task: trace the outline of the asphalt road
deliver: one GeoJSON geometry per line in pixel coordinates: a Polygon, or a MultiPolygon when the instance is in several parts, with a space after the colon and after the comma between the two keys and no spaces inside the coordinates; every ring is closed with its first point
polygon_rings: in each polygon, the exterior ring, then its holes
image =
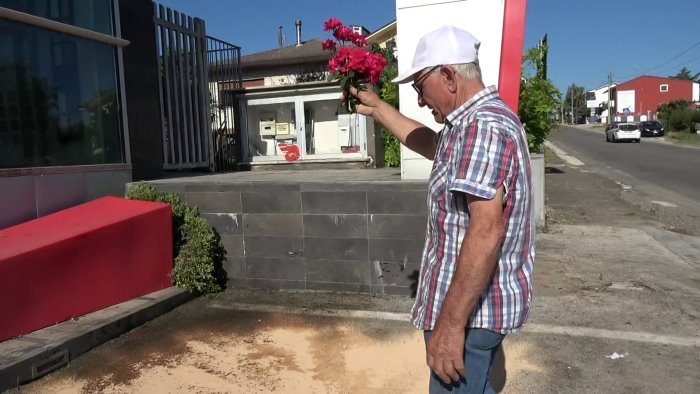
{"type": "Polygon", "coordinates": [[[571,155],[583,161],[586,166],[613,180],[627,184],[644,193],[651,199],[669,201],[683,205],[700,205],[700,149],[682,147],[654,142],[644,139],[639,143],[606,143],[604,133],[567,126],[561,126],[549,135],[548,140],[571,155]]]}

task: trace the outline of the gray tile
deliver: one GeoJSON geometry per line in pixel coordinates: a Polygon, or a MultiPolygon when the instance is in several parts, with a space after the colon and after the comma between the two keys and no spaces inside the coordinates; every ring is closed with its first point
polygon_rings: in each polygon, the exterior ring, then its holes
{"type": "Polygon", "coordinates": [[[305,264],[306,280],[309,282],[334,282],[343,283],[364,284],[362,285],[370,284],[369,271],[369,264],[365,261],[346,261],[318,260],[306,259],[305,264]]]}
{"type": "Polygon", "coordinates": [[[369,257],[370,261],[378,260],[392,262],[420,263],[422,259],[422,255],[424,244],[424,240],[402,239],[369,238],[369,257]]]}
{"type": "Polygon", "coordinates": [[[241,198],[240,193],[232,192],[187,192],[185,195],[185,201],[190,204],[197,206],[202,213],[241,213],[241,198]]]}
{"type": "Polygon", "coordinates": [[[309,182],[301,184],[301,190],[304,192],[310,192],[315,191],[326,192],[330,191],[335,192],[352,192],[360,190],[365,191],[409,191],[414,190],[427,192],[427,181],[411,181],[406,180],[402,181],[353,181],[331,182],[309,182]]]}
{"type": "Polygon", "coordinates": [[[246,257],[260,257],[283,258],[288,258],[302,257],[304,253],[303,246],[303,237],[286,237],[264,236],[246,236],[244,239],[246,257]]]}
{"type": "Polygon", "coordinates": [[[272,279],[247,279],[246,284],[247,288],[254,289],[272,289],[303,290],[305,286],[304,281],[272,279]]]}
{"type": "Polygon", "coordinates": [[[242,192],[242,212],[247,213],[301,213],[301,202],[300,193],[296,192],[242,192]]]}
{"type": "Polygon", "coordinates": [[[227,289],[244,289],[248,288],[247,284],[247,280],[244,278],[228,278],[226,285],[227,289]]]}
{"type": "Polygon", "coordinates": [[[222,191],[252,192],[279,192],[283,194],[286,192],[300,192],[300,183],[292,183],[276,182],[272,183],[268,182],[252,181],[254,182],[239,182],[222,184],[218,185],[217,190],[222,191]]]}
{"type": "Polygon", "coordinates": [[[238,278],[246,278],[246,271],[245,262],[243,257],[230,257],[228,255],[223,263],[223,267],[227,274],[227,279],[238,278]]]}
{"type": "Polygon", "coordinates": [[[18,177],[6,177],[0,178],[0,208],[0,229],[31,220],[36,218],[37,211],[36,206],[34,181],[32,176],[20,176],[18,177]]]}
{"type": "Polygon", "coordinates": [[[371,284],[374,285],[397,286],[406,286],[417,285],[418,272],[419,268],[419,264],[408,264],[388,262],[383,262],[373,261],[371,265],[371,284]]]}
{"type": "Polygon", "coordinates": [[[249,236],[298,236],[302,234],[302,218],[300,214],[243,214],[244,235],[249,236]]]}
{"type": "Polygon", "coordinates": [[[69,173],[65,174],[49,174],[34,177],[36,194],[36,202],[38,215],[43,216],[61,210],[80,204],[86,201],[85,184],[83,173],[69,173]]]}
{"type": "Polygon", "coordinates": [[[367,192],[368,206],[368,212],[371,214],[427,214],[427,191],[375,191],[373,192],[367,192]]]}
{"type": "Polygon", "coordinates": [[[339,292],[350,293],[371,293],[371,286],[352,283],[326,282],[314,282],[306,281],[306,290],[321,291],[339,292]]]}
{"type": "Polygon", "coordinates": [[[86,200],[90,200],[109,195],[111,196],[124,197],[126,189],[126,184],[131,181],[131,171],[127,170],[122,171],[109,171],[87,172],[83,174],[85,183],[86,200]]]}
{"type": "Polygon", "coordinates": [[[363,214],[367,213],[366,194],[364,191],[354,191],[352,192],[302,192],[301,196],[304,214],[363,214]]]}
{"type": "Polygon", "coordinates": [[[389,295],[404,296],[408,297],[415,298],[414,291],[410,287],[394,286],[376,286],[372,285],[371,288],[371,293],[381,295],[389,295]]]}
{"type": "Polygon", "coordinates": [[[212,227],[214,227],[221,236],[226,235],[242,235],[242,223],[241,214],[225,214],[205,213],[200,215],[205,218],[212,227]]]}
{"type": "Polygon", "coordinates": [[[368,242],[366,238],[328,238],[304,237],[304,257],[308,259],[343,260],[353,260],[368,261],[368,242]]]}
{"type": "Polygon", "coordinates": [[[303,220],[304,236],[321,237],[359,238],[366,238],[368,233],[367,224],[367,215],[304,215],[303,220]]]}
{"type": "Polygon", "coordinates": [[[288,258],[275,258],[253,257],[245,257],[246,273],[247,279],[274,279],[297,280],[301,281],[304,280],[304,263],[303,259],[299,258],[292,259],[288,258]]]}
{"type": "Polygon", "coordinates": [[[425,236],[427,217],[423,215],[390,215],[374,214],[369,216],[369,238],[391,238],[423,240],[425,236]]]}
{"type": "Polygon", "coordinates": [[[221,241],[223,246],[226,251],[226,258],[236,257],[240,257],[244,256],[243,236],[238,235],[221,235],[221,241]]]}

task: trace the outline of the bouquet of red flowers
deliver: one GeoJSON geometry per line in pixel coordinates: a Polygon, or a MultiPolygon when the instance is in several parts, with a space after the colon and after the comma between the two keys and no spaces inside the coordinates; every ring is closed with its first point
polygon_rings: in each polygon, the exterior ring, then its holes
{"type": "Polygon", "coordinates": [[[362,83],[377,84],[380,80],[382,72],[387,62],[382,54],[374,50],[367,48],[366,36],[353,31],[350,27],[346,26],[337,18],[330,18],[324,25],[324,31],[331,31],[336,41],[327,38],[322,44],[323,50],[333,51],[334,55],[328,62],[329,80],[337,80],[348,98],[348,109],[351,113],[355,111],[355,101],[348,91],[350,85],[358,89],[363,89],[362,83]]]}

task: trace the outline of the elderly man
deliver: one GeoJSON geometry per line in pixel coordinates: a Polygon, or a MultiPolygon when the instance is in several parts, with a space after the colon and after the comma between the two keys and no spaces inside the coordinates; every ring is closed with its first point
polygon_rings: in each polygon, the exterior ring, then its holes
{"type": "Polygon", "coordinates": [[[420,106],[430,109],[436,122],[444,124],[443,130],[438,134],[424,125],[401,114],[370,90],[350,89],[357,102],[356,112],[372,117],[386,127],[407,147],[434,161],[430,175],[428,200],[429,218],[416,299],[411,314],[413,324],[425,332],[427,362],[431,370],[430,392],[484,393],[495,392],[489,381],[491,365],[505,335],[518,330],[527,318],[531,302],[532,274],[535,251],[535,227],[531,215],[532,205],[531,176],[527,138],[518,117],[500,98],[495,87],[484,87],[478,60],[479,41],[468,32],[448,25],[424,35],[418,43],[411,68],[392,82],[412,82],[420,106]]]}

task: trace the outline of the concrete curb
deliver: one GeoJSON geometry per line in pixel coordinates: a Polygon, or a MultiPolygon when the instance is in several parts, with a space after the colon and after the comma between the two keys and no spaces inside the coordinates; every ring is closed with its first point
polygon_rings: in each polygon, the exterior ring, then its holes
{"type": "Polygon", "coordinates": [[[12,339],[0,343],[0,393],[29,382],[66,365],[73,359],[95,347],[163,314],[196,297],[185,290],[171,287],[106,308],[81,317],[76,320],[70,320],[12,339]]]}

